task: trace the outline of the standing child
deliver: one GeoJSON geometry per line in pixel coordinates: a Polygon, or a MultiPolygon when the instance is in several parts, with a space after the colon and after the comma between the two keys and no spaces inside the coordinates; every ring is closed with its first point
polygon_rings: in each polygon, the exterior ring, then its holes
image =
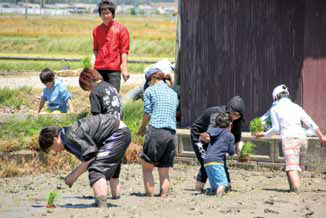
{"type": "MultiPolygon", "coordinates": [[[[226,112],[230,114],[232,121],[232,127],[231,132],[235,139],[236,151],[238,151],[239,143],[241,139],[242,129],[242,124],[244,120],[245,105],[243,99],[239,96],[233,96],[226,105],[220,106],[215,106],[207,108],[193,123],[191,129],[191,136],[192,146],[198,160],[200,164],[200,168],[196,178],[195,189],[202,192],[204,191],[204,187],[208,177],[204,165],[204,160],[201,154],[206,151],[209,140],[209,137],[206,131],[211,127],[215,125],[216,117],[219,113],[223,113],[226,112]]],[[[229,174],[227,164],[225,160],[225,169],[228,180],[229,185],[226,191],[231,191],[231,179],[229,174]]]]}
{"type": "Polygon", "coordinates": [[[93,31],[93,53],[94,53],[92,62],[96,70],[102,75],[104,80],[112,84],[116,88],[119,93],[120,87],[121,75],[126,82],[129,78],[128,67],[128,55],[130,44],[130,38],[129,33],[127,28],[114,20],[115,16],[115,12],[116,6],[112,1],[108,0],[102,0],[98,6],[98,13],[102,20],[102,24],[95,27],[93,31]]]}
{"type": "Polygon", "coordinates": [[[178,99],[177,95],[165,82],[166,79],[164,74],[157,68],[149,68],[145,75],[146,81],[145,88],[148,84],[149,86],[144,93],[144,116],[138,134],[142,135],[146,134],[143,150],[141,157],[143,161],[143,176],[145,189],[147,196],[154,196],[154,180],[152,172],[154,167],[158,167],[160,186],[160,197],[167,197],[169,186],[169,168],[173,166],[173,161],[175,157],[176,143],[176,112],[178,105],[178,99]],[[147,123],[149,125],[146,132],[147,123]]]}
{"type": "Polygon", "coordinates": [[[234,136],[231,132],[232,120],[229,113],[224,112],[220,113],[216,116],[216,123],[214,127],[208,129],[207,134],[209,135],[210,141],[208,145],[207,150],[204,156],[204,164],[207,175],[211,186],[212,192],[219,196],[219,197],[223,195],[225,188],[229,185],[226,173],[224,166],[226,159],[226,154],[233,155],[235,152],[234,136]]]}
{"type": "Polygon", "coordinates": [[[44,68],[40,74],[40,79],[42,83],[46,86],[43,90],[39,106],[37,113],[41,113],[40,112],[44,106],[45,102],[48,101],[48,109],[50,112],[59,111],[63,113],[69,112],[68,111],[68,107],[70,112],[75,112],[74,109],[71,99],[71,95],[69,91],[68,91],[66,87],[60,79],[56,79],[55,76],[54,72],[47,68],[44,68]]]}
{"type": "Polygon", "coordinates": [[[319,128],[306,112],[301,107],[290,100],[288,88],[284,85],[279,85],[273,91],[273,100],[279,102],[271,108],[270,113],[272,124],[272,128],[264,133],[257,133],[255,137],[269,137],[276,133],[280,133],[282,140],[282,149],[284,154],[286,167],[286,172],[291,192],[292,191],[298,193],[300,186],[300,177],[299,173],[304,169],[304,158],[307,148],[307,140],[305,132],[302,126],[302,122],[309,128],[314,130],[321,143],[325,143],[326,139],[321,132],[319,128]]]}
{"type": "Polygon", "coordinates": [[[95,202],[98,207],[107,207],[107,180],[111,179],[120,163],[127,148],[131,140],[131,135],[129,130],[123,122],[107,114],[102,114],[94,116],[81,119],[72,126],[61,128],[54,126],[47,127],[41,130],[39,138],[40,149],[46,152],[51,151],[60,152],[66,150],[76,156],[82,163],[69,174],[65,179],[65,182],[70,188],[78,178],[78,177],[88,170],[90,185],[94,192],[95,198],[95,202]]]}
{"type": "MultiPolygon", "coordinates": [[[[95,69],[85,68],[81,73],[79,79],[79,83],[81,88],[86,91],[90,91],[90,96],[91,112],[93,115],[104,114],[109,114],[116,118],[116,119],[120,119],[121,107],[120,98],[116,89],[110,84],[104,81],[102,77],[95,69]]],[[[112,194],[112,199],[118,199],[120,196],[120,188],[119,177],[121,168],[121,164],[119,164],[114,174],[110,180],[110,186],[112,194]]]]}

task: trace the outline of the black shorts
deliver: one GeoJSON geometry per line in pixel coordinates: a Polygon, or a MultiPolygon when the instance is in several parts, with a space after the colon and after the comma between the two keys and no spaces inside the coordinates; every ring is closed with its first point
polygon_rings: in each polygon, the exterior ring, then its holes
{"type": "Polygon", "coordinates": [[[176,136],[175,131],[168,129],[159,128],[155,128],[151,126],[149,126],[145,136],[145,140],[141,157],[144,161],[152,164],[157,167],[173,167],[173,163],[176,153],[176,136]]]}
{"type": "Polygon", "coordinates": [[[131,141],[131,134],[129,129],[126,127],[118,130],[108,138],[104,141],[103,146],[99,148],[99,151],[95,159],[88,168],[90,185],[92,186],[96,181],[102,178],[109,180],[114,177],[117,172],[120,173],[119,167],[126,151],[131,141]]]}

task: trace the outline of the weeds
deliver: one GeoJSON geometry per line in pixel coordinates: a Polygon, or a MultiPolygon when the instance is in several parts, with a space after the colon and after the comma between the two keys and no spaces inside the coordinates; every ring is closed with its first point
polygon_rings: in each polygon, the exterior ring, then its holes
{"type": "Polygon", "coordinates": [[[138,101],[134,101],[126,103],[123,110],[124,112],[123,116],[123,120],[128,127],[131,131],[133,140],[133,142],[142,144],[143,142],[143,137],[138,136],[137,133],[141,123],[143,116],[143,109],[144,105],[143,101],[139,100],[138,101]]]}
{"type": "Polygon", "coordinates": [[[12,108],[16,109],[20,109],[21,107],[25,102],[25,96],[27,95],[31,95],[32,92],[32,88],[30,87],[25,86],[18,89],[1,88],[0,91],[0,106],[3,106],[12,108]]]}

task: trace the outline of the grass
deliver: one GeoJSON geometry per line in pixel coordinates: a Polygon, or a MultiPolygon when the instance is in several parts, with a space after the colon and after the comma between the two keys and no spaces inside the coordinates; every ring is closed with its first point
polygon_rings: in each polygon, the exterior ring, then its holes
{"type": "MultiPolygon", "coordinates": [[[[45,68],[49,68],[52,70],[57,71],[65,69],[82,69],[84,63],[78,62],[71,62],[43,61],[35,61],[29,60],[31,61],[13,60],[0,60],[0,70],[3,72],[40,72],[45,68]]],[[[128,63],[128,69],[129,73],[143,73],[145,68],[149,65],[148,64],[128,63]]]]}
{"type": "MultiPolygon", "coordinates": [[[[65,126],[72,125],[77,120],[89,114],[84,112],[87,108],[84,104],[88,104],[88,96],[81,94],[85,94],[85,92],[80,93],[80,89],[77,93],[76,88],[72,90],[73,96],[76,96],[76,99],[73,99],[73,102],[83,108],[78,114],[67,114],[58,119],[52,117],[44,116],[33,117],[32,115],[26,120],[14,120],[1,124],[0,129],[0,151],[15,151],[25,149],[38,150],[38,143],[37,139],[39,130],[47,126],[65,126]]],[[[124,121],[131,130],[133,143],[143,143],[143,137],[138,136],[137,132],[141,122],[143,114],[143,101],[137,101],[135,102],[131,102],[124,105],[124,121]]],[[[3,99],[7,103],[8,103],[7,99],[13,99],[8,102],[18,102],[27,97],[22,94],[33,94],[31,87],[24,87],[19,89],[4,89],[0,90],[0,100],[3,99]]],[[[129,90],[128,89],[133,88],[133,86],[125,87],[121,90],[122,95],[129,90]]],[[[28,102],[25,102],[24,106],[27,108],[28,102]]],[[[8,104],[8,107],[12,107],[16,105],[8,104]]],[[[33,105],[35,110],[37,105],[33,105]]],[[[0,108],[2,106],[0,102],[0,108]]]]}
{"type": "Polygon", "coordinates": [[[21,107],[25,102],[25,95],[31,95],[32,93],[32,88],[30,87],[25,86],[15,90],[7,88],[1,88],[0,91],[0,107],[3,106],[8,107],[12,107],[16,109],[20,109],[21,107]]]}
{"type": "MultiPolygon", "coordinates": [[[[92,16],[84,16],[81,18],[68,19],[35,17],[27,20],[21,17],[0,17],[0,51],[10,53],[48,54],[52,53],[74,55],[89,55],[92,51],[92,29],[101,22],[100,18],[92,16]]],[[[156,19],[152,19],[148,17],[129,17],[117,17],[117,21],[121,23],[127,27],[130,33],[131,41],[130,54],[134,55],[167,57],[174,57],[175,53],[176,27],[176,22],[167,19],[163,17],[156,19]]]]}
{"type": "Polygon", "coordinates": [[[143,109],[144,105],[143,101],[139,100],[134,102],[129,102],[124,105],[124,109],[123,120],[128,127],[131,131],[132,135],[132,140],[133,142],[142,144],[143,142],[143,137],[137,135],[138,130],[140,126],[143,116],[143,109]]]}

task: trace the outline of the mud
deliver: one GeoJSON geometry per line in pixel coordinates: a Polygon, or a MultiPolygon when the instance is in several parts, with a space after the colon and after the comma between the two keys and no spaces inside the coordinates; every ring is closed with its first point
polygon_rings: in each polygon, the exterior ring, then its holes
{"type": "MultiPolygon", "coordinates": [[[[121,173],[122,193],[120,199],[116,200],[108,199],[109,209],[98,209],[93,206],[94,201],[92,192],[88,184],[87,173],[80,178],[71,189],[64,185],[63,177],[69,172],[63,172],[56,174],[44,174],[21,177],[5,178],[0,179],[0,217],[83,217],[87,218],[91,217],[122,218],[126,217],[135,218],[170,218],[175,217],[179,218],[194,217],[216,217],[265,218],[280,217],[295,218],[299,217],[310,218],[324,218],[326,213],[326,175],[309,172],[303,174],[301,194],[289,193],[286,178],[283,172],[266,170],[265,172],[259,171],[249,171],[241,169],[230,169],[233,191],[228,193],[221,199],[196,192],[193,188],[195,174],[198,167],[179,164],[171,171],[171,193],[165,200],[158,197],[149,198],[143,196],[143,186],[141,166],[136,164],[134,165],[123,165],[121,173]],[[58,195],[55,202],[56,208],[46,208],[48,194],[54,190],[58,195]]],[[[158,176],[155,170],[156,191],[158,194],[158,176]]]]}

